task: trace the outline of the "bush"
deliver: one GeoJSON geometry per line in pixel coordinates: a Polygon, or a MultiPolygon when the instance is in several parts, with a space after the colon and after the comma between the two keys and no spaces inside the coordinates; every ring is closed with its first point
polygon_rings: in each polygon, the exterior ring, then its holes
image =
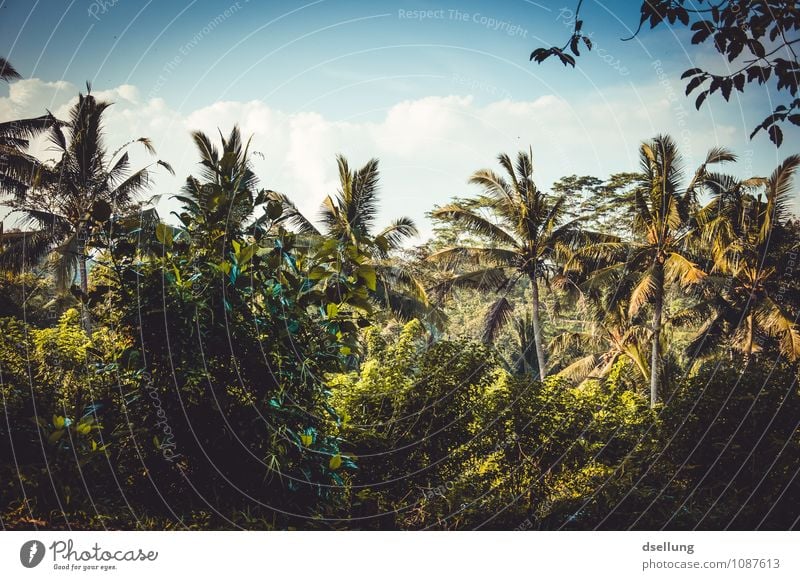
{"type": "Polygon", "coordinates": [[[474,343],[442,341],[429,346],[420,323],[411,321],[391,343],[372,330],[367,334],[367,355],[359,373],[340,374],[332,379],[335,405],[344,415],[343,435],[359,458],[359,473],[354,482],[352,501],[353,524],[357,527],[428,528],[477,528],[555,527],[567,521],[586,517],[581,505],[591,499],[600,482],[624,463],[654,419],[643,398],[609,382],[572,389],[557,381],[533,382],[529,378],[511,376],[488,348],[474,343]]]}

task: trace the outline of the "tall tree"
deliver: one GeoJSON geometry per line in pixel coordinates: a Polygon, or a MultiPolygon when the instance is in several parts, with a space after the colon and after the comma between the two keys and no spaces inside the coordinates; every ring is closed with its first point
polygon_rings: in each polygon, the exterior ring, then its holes
{"type": "Polygon", "coordinates": [[[351,169],[347,159],[339,154],[337,161],[339,176],[339,189],[334,196],[327,196],[323,202],[321,212],[322,230],[316,226],[300,212],[286,195],[270,191],[270,198],[281,203],[283,210],[280,222],[290,226],[300,233],[317,240],[311,247],[318,246],[322,239],[337,243],[340,247],[349,246],[353,249],[350,256],[346,251],[342,256],[344,262],[355,260],[351,265],[354,275],[366,277],[374,300],[388,308],[401,319],[407,320],[416,316],[427,318],[434,324],[439,324],[439,316],[430,306],[425,289],[413,272],[399,261],[392,259],[392,253],[401,249],[406,241],[417,235],[418,231],[413,221],[407,217],[397,218],[379,231],[374,231],[378,215],[379,179],[378,159],[372,159],[359,169],[351,169]],[[367,260],[359,260],[358,255],[366,256],[367,260]]]}
{"type": "Polygon", "coordinates": [[[723,148],[709,150],[705,161],[695,172],[688,184],[684,186],[681,159],[675,142],[668,136],[657,136],[651,141],[642,144],[640,151],[641,172],[638,185],[634,191],[636,211],[633,223],[633,239],[624,243],[601,243],[588,248],[585,253],[593,256],[617,254],[618,262],[593,273],[593,282],[615,280],[618,285],[616,293],[617,299],[627,301],[628,315],[632,320],[647,304],[651,309],[650,403],[653,407],[659,400],[662,378],[662,330],[666,292],[673,286],[684,289],[699,283],[706,278],[706,273],[696,262],[697,231],[694,214],[697,210],[697,197],[702,186],[709,178],[708,165],[735,160],[735,156],[723,148]]]}
{"type": "Polygon", "coordinates": [[[624,359],[633,371],[638,382],[650,382],[650,366],[647,359],[647,352],[651,337],[651,330],[640,316],[630,317],[626,301],[618,299],[618,288],[601,280],[593,286],[584,279],[583,287],[589,291],[581,294],[578,305],[583,323],[576,329],[569,329],[553,338],[550,348],[554,355],[561,359],[561,369],[557,375],[578,384],[590,379],[605,379],[620,359],[624,359]]]}
{"type": "MultiPolygon", "coordinates": [[[[113,215],[119,215],[129,209],[137,196],[148,187],[151,164],[132,173],[126,148],[134,142],[143,145],[150,154],[155,153],[149,140],[143,137],[130,142],[109,154],[106,148],[103,127],[103,114],[111,104],[96,100],[89,90],[86,95],[80,94],[69,114],[69,120],[50,125],[49,140],[60,156],[53,164],[47,164],[31,158],[28,170],[31,176],[22,188],[6,188],[3,192],[11,194],[8,204],[27,224],[36,228],[28,235],[22,236],[7,245],[0,259],[6,267],[18,270],[51,254],[56,256],[56,280],[59,288],[67,288],[77,275],[81,292],[85,295],[88,290],[88,261],[94,236],[113,215]]],[[[170,168],[165,162],[157,161],[160,165],[170,168]]]]}
{"type": "MultiPolygon", "coordinates": [[[[57,123],[53,116],[49,114],[34,118],[0,122],[0,194],[14,195],[24,193],[29,185],[34,173],[36,160],[27,154],[30,139],[37,136],[57,123]]],[[[0,80],[8,82],[22,78],[9,62],[0,57],[0,80]]],[[[2,223],[0,223],[0,237],[3,231],[2,223]]]]}
{"type": "Polygon", "coordinates": [[[243,142],[238,126],[234,126],[227,138],[220,133],[221,150],[217,148],[205,133],[197,131],[191,135],[200,156],[200,177],[189,176],[179,194],[173,197],[183,204],[183,210],[192,216],[190,220],[183,215],[179,216],[185,224],[191,221],[193,232],[216,241],[220,254],[224,253],[225,240],[240,238],[244,230],[256,229],[264,221],[264,216],[255,219],[256,208],[268,201],[266,191],[258,189],[258,180],[251,168],[248,157],[249,143],[243,142]]]}
{"type": "Polygon", "coordinates": [[[598,232],[618,234],[632,221],[635,206],[633,202],[633,188],[638,178],[636,173],[624,172],[611,175],[604,181],[591,176],[564,176],[551,186],[554,194],[567,196],[570,201],[569,217],[582,217],[584,226],[598,232]]]}
{"type": "Polygon", "coordinates": [[[703,291],[703,298],[680,315],[702,322],[702,327],[688,347],[691,356],[705,357],[722,344],[749,359],[770,343],[776,344],[778,351],[791,360],[800,359],[800,331],[797,324],[797,283],[792,276],[785,276],[785,257],[798,241],[789,224],[794,175],[800,165],[800,155],[791,155],[767,178],[756,178],[740,181],[728,176],[713,176],[707,185],[713,193],[711,200],[697,216],[713,260],[713,274],[703,291]]]}
{"type": "MultiPolygon", "coordinates": [[[[557,272],[557,263],[573,248],[585,241],[589,234],[580,231],[577,220],[565,220],[567,197],[546,195],[533,181],[533,167],[531,152],[519,152],[515,163],[505,153],[497,158],[506,175],[502,176],[489,169],[478,170],[468,181],[483,188],[482,195],[476,200],[449,204],[431,212],[434,218],[447,221],[487,241],[489,245],[448,247],[431,255],[428,260],[444,264],[452,270],[463,264],[473,265],[468,271],[455,274],[440,285],[446,288],[465,287],[499,290],[506,289],[523,279],[530,284],[532,294],[531,315],[538,376],[546,376],[546,358],[543,341],[539,283],[557,272]]],[[[501,326],[510,321],[513,307],[504,294],[492,304],[487,314],[485,336],[487,340],[492,340],[501,326]]]]}

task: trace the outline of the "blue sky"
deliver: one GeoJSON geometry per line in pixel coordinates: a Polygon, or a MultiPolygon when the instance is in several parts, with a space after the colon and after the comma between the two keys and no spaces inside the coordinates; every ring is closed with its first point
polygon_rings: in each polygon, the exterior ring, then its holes
{"type": "MultiPolygon", "coordinates": [[[[156,2],[125,0],[99,2],[42,0],[5,2],[3,8],[1,50],[33,77],[68,80],[78,85],[89,79],[97,86],[136,85],[148,93],[155,89],[162,97],[190,106],[206,105],[209,98],[268,98],[276,107],[289,108],[341,87],[341,80],[407,78],[405,83],[375,80],[368,89],[355,89],[346,93],[350,109],[381,105],[386,98],[416,98],[445,90],[453,72],[468,72],[486,82],[526,96],[536,96],[552,86],[564,91],[581,87],[581,74],[562,75],[559,66],[534,67],[527,64],[527,54],[537,45],[563,42],[568,32],[569,2],[458,2],[451,4],[431,2],[350,2],[333,0],[289,2],[222,1],[156,2]],[[414,11],[433,11],[425,19],[414,11]],[[158,87],[157,76],[169,77],[158,87]],[[484,17],[506,25],[498,27],[484,17]],[[180,65],[169,67],[177,56],[180,65]]],[[[647,75],[647,62],[640,58],[642,47],[639,42],[617,43],[636,19],[636,12],[621,13],[624,25],[598,6],[587,14],[598,44],[615,44],[613,53],[630,70],[647,75]]],[[[598,85],[617,81],[612,68],[586,69],[598,85]]],[[[339,99],[315,100],[322,112],[346,114],[339,99]]]]}
{"type": "MultiPolygon", "coordinates": [[[[565,173],[606,175],[635,168],[637,143],[659,132],[672,133],[683,147],[689,166],[698,163],[707,147],[727,144],[743,157],[736,171],[751,174],[767,174],[797,143],[797,130],[787,133],[785,146],[777,153],[764,136],[749,142],[748,132],[769,112],[769,89],[755,89],[726,105],[716,96],[699,113],[684,95],[680,72],[692,66],[727,67],[711,50],[691,46],[685,33],[676,35],[668,28],[646,31],[634,40],[621,42],[638,21],[636,2],[583,2],[584,31],[592,34],[595,50],[579,59],[574,71],[551,60],[540,66],[527,62],[532,48],[563,43],[569,35],[574,1],[430,2],[271,1],[23,0],[0,1],[0,51],[27,79],[0,91],[0,117],[41,112],[42,107],[63,111],[88,79],[96,91],[116,103],[110,113],[110,141],[122,142],[141,133],[153,138],[161,156],[176,165],[181,178],[193,168],[189,131],[241,124],[261,155],[256,165],[265,185],[286,191],[311,213],[335,184],[334,154],[346,153],[356,165],[375,155],[382,159],[386,218],[403,212],[421,221],[432,205],[471,191],[464,185],[471,170],[493,165],[496,154],[532,146],[542,187],[565,173]]],[[[159,176],[156,188],[173,191],[180,180],[159,176]]]]}

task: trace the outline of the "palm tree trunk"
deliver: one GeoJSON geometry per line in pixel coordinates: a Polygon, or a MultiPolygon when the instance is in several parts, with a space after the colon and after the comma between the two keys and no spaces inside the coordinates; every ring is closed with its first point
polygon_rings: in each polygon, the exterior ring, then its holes
{"type": "Polygon", "coordinates": [[[79,258],[79,268],[80,286],[81,290],[84,294],[88,294],[88,277],[87,258],[83,249],[79,258]]]}
{"type": "Polygon", "coordinates": [[[655,266],[654,277],[655,281],[654,302],[652,325],[653,334],[652,339],[651,373],[650,394],[650,405],[652,409],[658,401],[661,378],[661,349],[660,338],[662,319],[664,292],[664,273],[662,264],[658,263],[655,266]]]}
{"type": "Polygon", "coordinates": [[[536,351],[537,361],[539,369],[539,379],[542,380],[546,377],[545,366],[545,361],[542,341],[542,337],[540,321],[540,312],[539,290],[535,273],[530,275],[531,286],[533,295],[532,306],[532,321],[534,333],[534,342],[536,351]]]}
{"type": "MultiPolygon", "coordinates": [[[[80,286],[83,300],[88,295],[88,272],[87,263],[88,259],[84,248],[80,248],[79,265],[79,270],[80,286]]],[[[87,305],[82,300],[81,309],[81,316],[84,329],[87,334],[91,335],[91,321],[87,305]]]]}

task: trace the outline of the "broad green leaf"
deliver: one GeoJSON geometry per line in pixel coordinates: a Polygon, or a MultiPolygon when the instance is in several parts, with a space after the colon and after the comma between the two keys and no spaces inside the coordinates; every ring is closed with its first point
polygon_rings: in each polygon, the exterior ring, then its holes
{"type": "Polygon", "coordinates": [[[331,470],[336,470],[340,467],[342,463],[342,459],[340,455],[338,454],[333,456],[332,456],[330,460],[329,461],[329,466],[331,470]]]}
{"type": "Polygon", "coordinates": [[[311,280],[319,280],[325,277],[328,273],[326,269],[320,266],[315,266],[317,267],[312,268],[307,277],[311,280]]]}
{"type": "Polygon", "coordinates": [[[357,269],[357,275],[364,281],[368,288],[372,291],[376,291],[377,283],[377,279],[375,270],[371,266],[363,265],[357,269]]]}
{"type": "Polygon", "coordinates": [[[338,314],[339,310],[337,305],[333,303],[329,303],[326,308],[326,313],[328,318],[331,319],[335,318],[338,314]]]}
{"type": "Polygon", "coordinates": [[[239,264],[243,265],[249,262],[255,254],[258,247],[256,244],[251,244],[253,245],[248,246],[242,250],[240,255],[238,259],[239,264]]]}
{"type": "Polygon", "coordinates": [[[164,245],[168,247],[172,245],[173,237],[173,233],[172,228],[168,225],[163,223],[159,223],[156,227],[156,237],[159,242],[164,245]]]}

